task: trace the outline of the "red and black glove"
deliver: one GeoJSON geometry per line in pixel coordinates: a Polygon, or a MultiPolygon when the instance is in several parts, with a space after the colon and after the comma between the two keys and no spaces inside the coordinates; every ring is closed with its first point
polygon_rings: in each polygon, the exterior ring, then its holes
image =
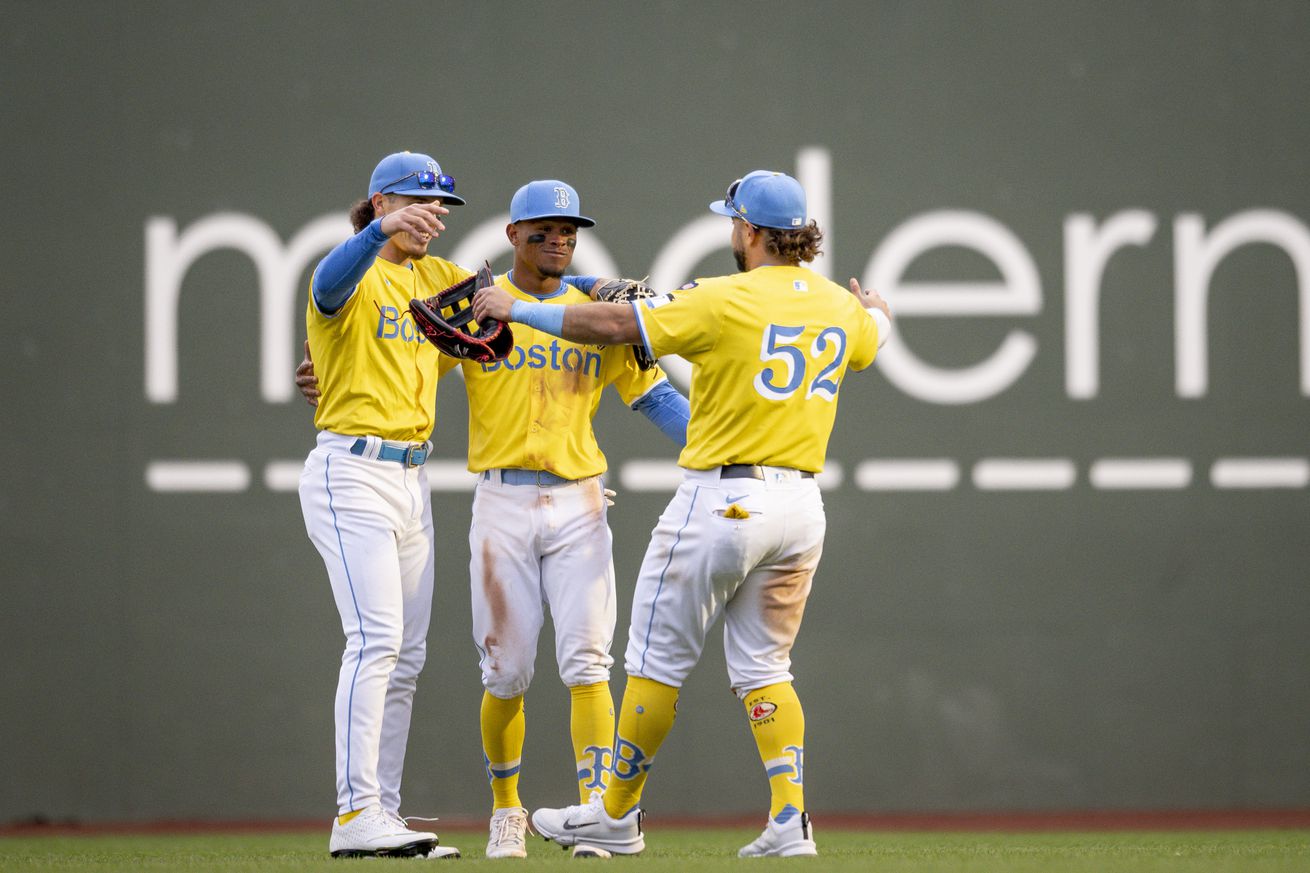
{"type": "Polygon", "coordinates": [[[427,338],[442,352],[452,357],[486,363],[504,359],[513,348],[513,334],[508,324],[490,318],[480,323],[473,319],[472,299],[477,290],[495,284],[490,265],[485,263],[475,276],[471,276],[433,296],[423,299],[411,299],[409,309],[415,322],[427,338]]]}

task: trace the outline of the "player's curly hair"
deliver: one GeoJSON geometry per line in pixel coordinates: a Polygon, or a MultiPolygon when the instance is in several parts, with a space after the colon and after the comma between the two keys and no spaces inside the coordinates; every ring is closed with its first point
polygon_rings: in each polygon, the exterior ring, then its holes
{"type": "Polygon", "coordinates": [[[823,236],[815,221],[811,220],[805,227],[793,230],[789,229],[762,228],[767,234],[765,242],[768,252],[772,255],[780,257],[792,265],[811,262],[819,255],[823,236]]]}
{"type": "Polygon", "coordinates": [[[360,232],[372,222],[376,217],[375,211],[370,198],[365,198],[354,204],[350,211],[350,219],[356,233],[360,232]]]}

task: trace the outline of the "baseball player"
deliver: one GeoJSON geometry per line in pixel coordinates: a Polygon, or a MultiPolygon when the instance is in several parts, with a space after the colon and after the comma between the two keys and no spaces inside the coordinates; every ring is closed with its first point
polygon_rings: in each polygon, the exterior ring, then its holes
{"type": "Polygon", "coordinates": [[[454,193],[454,180],[428,155],[404,152],[383,157],[371,175],[367,196],[350,212],[357,234],[332,250],[314,270],[306,316],[308,341],[316,353],[322,390],[315,414],[317,445],[308,457],[298,486],[307,533],[323,557],[346,638],[335,702],[337,812],[329,845],[332,856],[398,856],[459,857],[457,849],[439,846],[435,833],[411,830],[399,815],[401,779],[417,677],[424,663],[433,589],[434,549],[429,487],[423,470],[434,420],[437,353],[402,316],[411,297],[429,297],[468,275],[461,267],[427,254],[429,243],[445,229],[441,217],[465,201],[454,193]]]}
{"type": "MultiPolygon", "coordinates": [[[[580,798],[584,801],[607,784],[614,731],[613,702],[608,683],[616,615],[611,533],[606,522],[607,502],[600,476],[607,468],[591,427],[604,387],[612,384],[626,403],[645,414],[679,446],[685,443],[689,406],[657,367],[641,371],[626,345],[595,346],[565,342],[522,325],[514,329],[515,347],[506,359],[494,363],[460,362],[469,403],[469,469],[478,475],[470,529],[472,618],[484,689],[481,713],[482,744],[494,802],[486,852],[488,858],[525,857],[528,816],[517,793],[525,728],[523,698],[532,678],[539,634],[548,606],[554,623],[558,671],[571,696],[571,736],[580,798]]],[[[584,302],[595,278],[566,276],[580,229],[595,223],[581,214],[577,190],[560,180],[538,180],[521,187],[512,198],[506,234],[514,250],[514,267],[496,281],[510,298],[556,307],[584,302]]],[[[297,381],[310,400],[308,369],[303,363],[297,381]]],[[[458,362],[442,357],[443,372],[458,362]]]]}
{"type": "MultiPolygon", "coordinates": [[[[613,702],[608,684],[616,611],[611,537],[601,479],[607,467],[591,427],[605,385],[613,385],[625,403],[649,414],[679,444],[685,442],[687,405],[658,368],[642,371],[625,345],[596,346],[566,342],[522,324],[515,328],[515,348],[505,360],[492,364],[462,363],[469,403],[469,469],[478,475],[470,532],[473,627],[485,690],[481,710],[482,739],[494,801],[487,857],[523,857],[527,817],[516,791],[524,738],[523,696],[530,683],[545,606],[552,614],[558,672],[571,695],[571,733],[580,799],[604,788],[614,730],[613,702]]],[[[589,300],[585,292],[560,280],[570,264],[579,229],[595,224],[580,213],[577,192],[563,181],[539,180],[521,187],[512,198],[507,236],[514,249],[514,267],[496,283],[508,296],[554,309],[589,300]]]]}
{"type": "Polygon", "coordinates": [[[801,265],[817,256],[822,234],[807,218],[804,191],[796,180],[779,172],[755,171],[734,183],[711,210],[732,217],[732,248],[741,273],[692,282],[681,291],[628,304],[599,303],[561,309],[514,299],[492,287],[475,297],[475,314],[512,320],[576,342],[642,343],[655,355],[679,353],[693,364],[688,440],[679,460],[686,477],[653,532],[636,587],[625,664],[628,676],[613,750],[612,778],[606,791],[582,805],[535,811],[531,821],[542,835],[566,845],[583,842],[617,853],[636,854],[644,848],[639,801],[649,770],[674,720],[679,689],[699,658],[709,627],[723,614],[726,658],[732,687],[743,704],[772,790],[769,817],[761,836],[738,852],[743,856],[814,855],[816,849],[803,797],[804,717],[791,681],[790,654],[823,545],[826,518],[814,475],[822,469],[841,383],[847,371],[869,367],[890,326],[890,312],[880,296],[851,280],[850,293],[801,265]]]}

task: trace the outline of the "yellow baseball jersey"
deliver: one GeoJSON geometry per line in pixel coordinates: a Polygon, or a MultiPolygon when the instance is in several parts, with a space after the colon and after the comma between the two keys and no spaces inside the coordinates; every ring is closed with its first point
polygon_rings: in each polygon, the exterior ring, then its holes
{"type": "Polygon", "coordinates": [[[377,257],[341,310],[329,316],[318,310],[311,290],[306,317],[308,338],[321,393],[315,416],[315,427],[347,435],[375,435],[387,440],[423,442],[433,430],[439,353],[416,326],[408,310],[409,299],[429,297],[472,274],[445,259],[429,256],[401,266],[377,257]]]}
{"type": "MultiPolygon", "coordinates": [[[[495,468],[517,468],[547,471],[570,480],[602,474],[608,468],[591,426],[605,386],[613,384],[626,404],[631,405],[665,377],[658,367],[641,372],[627,346],[600,347],[573,343],[518,323],[513,325],[514,348],[504,360],[487,364],[461,361],[469,403],[468,467],[473,473],[495,468]]],[[[544,299],[520,290],[504,275],[496,283],[516,299],[562,305],[585,303],[591,299],[576,287],[562,283],[557,293],[544,299]]]]}
{"type": "Polygon", "coordinates": [[[861,370],[871,364],[877,352],[877,325],[849,291],[804,267],[766,266],[745,273],[700,280],[676,292],[632,303],[643,339],[654,355],[679,354],[693,364],[687,443],[678,464],[691,470],[733,463],[771,465],[821,472],[835,418],[838,390],[847,369],[861,370]]]}

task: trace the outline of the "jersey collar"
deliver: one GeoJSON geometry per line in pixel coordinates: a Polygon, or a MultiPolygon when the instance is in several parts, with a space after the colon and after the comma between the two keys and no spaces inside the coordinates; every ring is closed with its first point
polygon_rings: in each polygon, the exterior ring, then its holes
{"type": "Polygon", "coordinates": [[[506,278],[512,287],[529,298],[537,300],[542,300],[551,299],[563,295],[570,286],[562,279],[556,292],[545,295],[539,295],[533,294],[522,289],[514,282],[512,267],[506,274],[506,278]]]}

